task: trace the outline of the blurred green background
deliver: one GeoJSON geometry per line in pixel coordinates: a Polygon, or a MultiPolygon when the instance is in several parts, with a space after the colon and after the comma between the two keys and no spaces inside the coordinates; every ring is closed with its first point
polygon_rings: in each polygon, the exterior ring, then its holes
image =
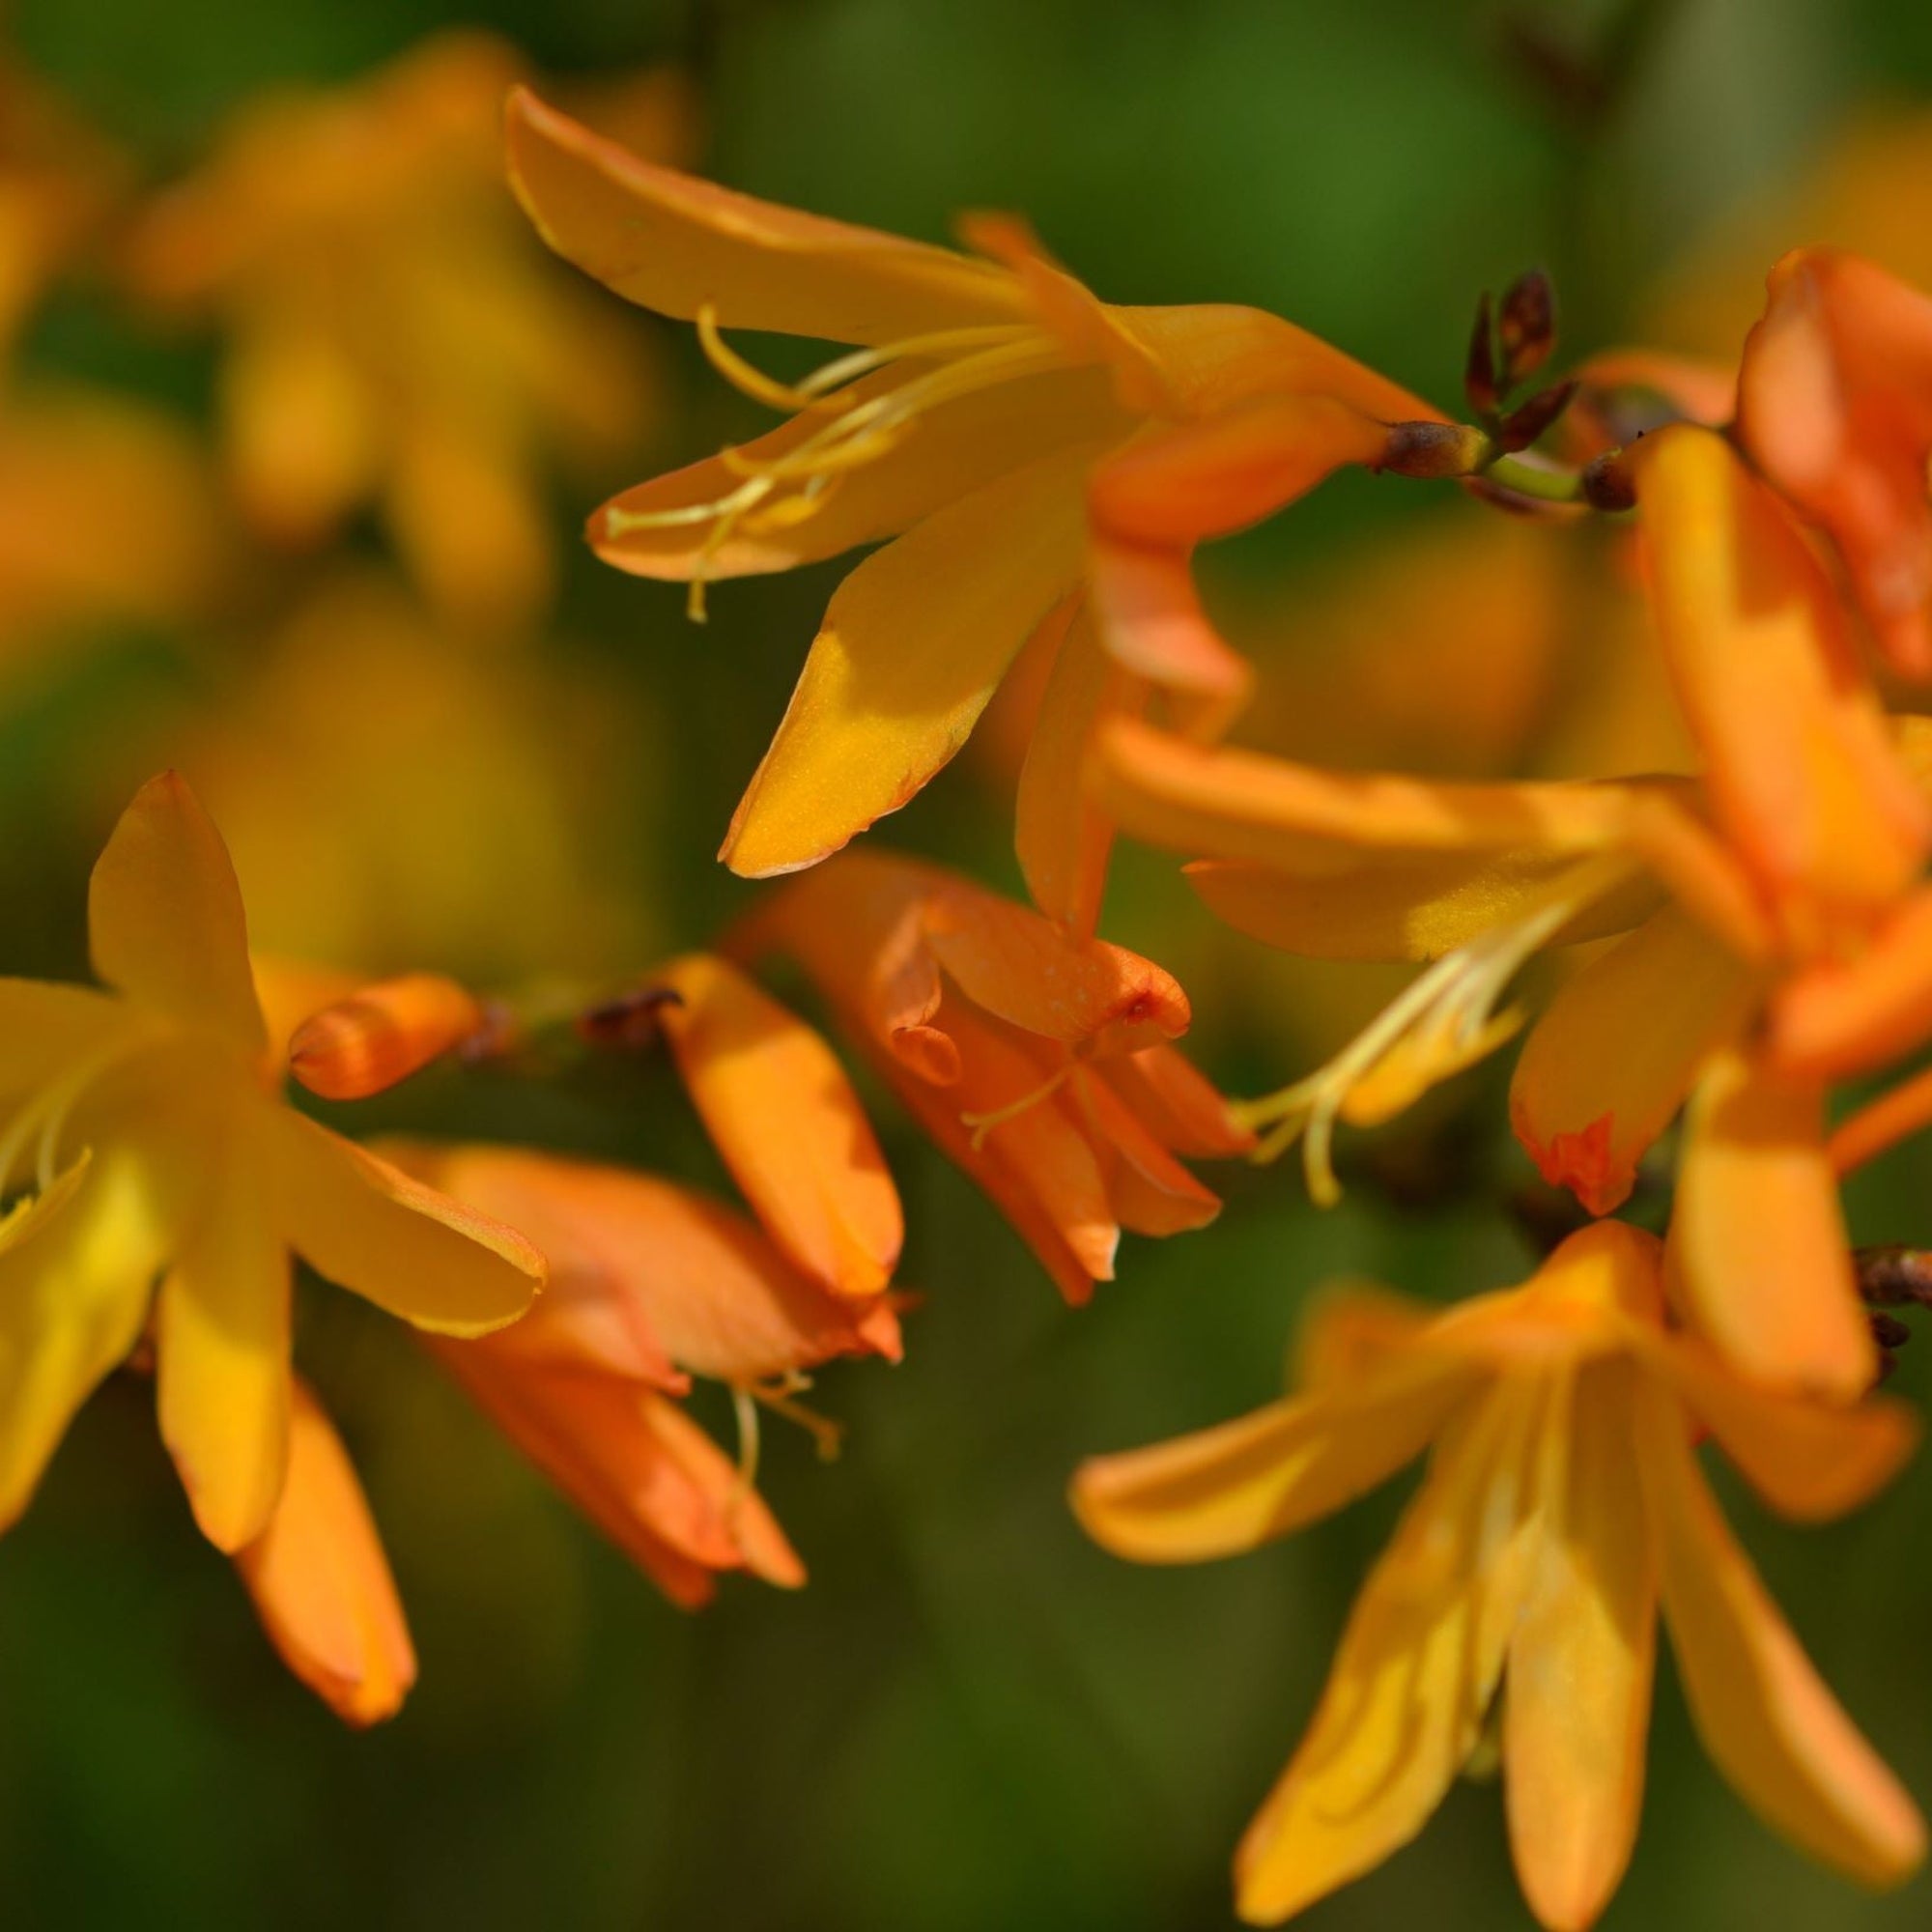
{"type": "MultiPolygon", "coordinates": [[[[0,1560],[0,1913],[11,1925],[743,1927],[767,1932],[1171,1931],[1227,1925],[1231,1846],[1304,1724],[1349,1600],[1394,1515],[1394,1494],[1242,1562],[1165,1573],[1119,1565],[1081,1539],[1061,1499],[1076,1459],[1208,1422],[1271,1396],[1299,1304],[1323,1278],[1354,1272],[1445,1298],[1520,1277],[1534,1252],[1504,1202],[1528,1169],[1502,1141],[1501,1074],[1462,1083],[1351,1171],[1344,1208],[1310,1210],[1293,1170],[1224,1175],[1230,1208],[1206,1235],[1124,1247],[1120,1280],[1074,1315],[980,1197],[879,1103],[911,1230],[903,1281],[923,1292],[904,1366],[833,1369],[818,1395],[851,1428],[841,1463],[821,1467],[801,1435],[771,1430],[761,1480],[813,1575],[796,1597],[729,1578],[707,1613],[673,1611],[511,1456],[394,1325],[334,1293],[305,1302],[298,1350],[356,1451],[411,1612],[424,1677],[393,1725],[352,1736],[279,1669],[226,1565],[199,1543],[153,1429],[151,1389],[123,1377],[93,1402],[0,1560]]],[[[957,208],[1016,207],[1107,298],[1249,300],[1290,315],[1444,403],[1453,402],[1473,298],[1533,262],[1555,272],[1570,352],[1615,341],[1669,306],[1661,290],[1759,220],[1773,233],[1845,130],[1874,112],[1932,112],[1932,14],[1917,0],[1707,0],[1541,6],[1410,0],[540,0],[460,8],[426,0],[19,0],[14,46],[157,181],[191,168],[227,111],[267,84],[345,81],[448,24],[494,28],[560,78],[671,63],[696,87],[704,169],[772,197],[936,239],[957,208]]],[[[585,766],[555,836],[604,904],[593,942],[514,903],[418,964],[511,979],[545,963],[606,973],[705,939],[752,896],[709,859],[842,565],[716,589],[707,631],[685,627],[679,592],[600,568],[569,535],[603,491],[710,449],[754,421],[674,330],[635,322],[663,384],[655,429],[611,475],[554,491],[565,578],[541,646],[504,675],[569,686],[563,710],[512,696],[505,714],[585,766]]],[[[124,625],[36,661],[0,704],[7,971],[79,972],[85,868],[133,784],[171,758],[196,774],[204,725],[255,678],[283,589],[197,635],[124,625]]],[[[1858,1520],[1797,1534],[1727,1490],[1737,1521],[1831,1682],[1922,1799],[1932,1794],[1932,1468],[1923,1464],[1858,1520]]],[[[1921,1927],[1932,1916],[1932,1877],[1885,1901],[1858,1896],[1767,1835],[1701,1758],[1666,1669],[1658,1703],[1643,1836],[1609,1926],[1921,1927]]],[[[1128,855],[1107,929],[1171,964],[1195,992],[1199,1056],[1236,1092],[1279,1084],[1320,1049],[1293,980],[1208,926],[1161,858],[1128,855]]],[[[544,1083],[440,1072],[354,1119],[576,1147],[716,1178],[662,1068],[599,1065],[544,1083]]],[[[1527,1924],[1509,1874],[1496,1788],[1462,1786],[1416,1847],[1306,1918],[1311,1928],[1527,1924]]],[[[205,421],[216,378],[212,336],[153,329],[86,279],[54,293],[28,327],[19,381],[59,372],[205,421]]],[[[1411,485],[1354,477],[1235,552],[1228,581],[1256,593],[1331,569],[1444,509],[1411,485]]],[[[881,834],[1013,888],[1007,775],[969,756],[881,834]]],[[[1854,1190],[1861,1238],[1923,1237],[1930,1163],[1908,1149],[1854,1190]]],[[[357,804],[323,787],[308,807],[322,845],[357,804]]],[[[380,712],[381,685],[347,677],[328,702],[380,712]]],[[[1929,1371],[1910,1349],[1896,1386],[1922,1397],[1929,1371]]],[[[384,541],[359,526],[347,544],[376,567],[384,541]]],[[[1271,667],[1312,645],[1286,631],[1271,667]]]]}

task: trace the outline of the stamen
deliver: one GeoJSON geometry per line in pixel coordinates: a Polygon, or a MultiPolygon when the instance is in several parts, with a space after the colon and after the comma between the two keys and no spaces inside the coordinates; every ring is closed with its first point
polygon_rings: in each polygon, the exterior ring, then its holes
{"type": "Polygon", "coordinates": [[[752,1384],[747,1391],[756,1402],[807,1431],[812,1437],[816,1454],[823,1463],[837,1460],[841,1447],[845,1425],[822,1415],[792,1399],[795,1394],[808,1391],[812,1387],[810,1378],[793,1370],[776,1384],[752,1384]]]}
{"type": "Polygon", "coordinates": [[[734,1501],[754,1487],[759,1459],[760,1445],[759,1420],[756,1407],[750,1390],[743,1386],[733,1384],[731,1392],[739,1442],[739,1448],[734,1501]]]}
{"type": "Polygon", "coordinates": [[[1319,1206],[1332,1207],[1342,1194],[1332,1162],[1333,1130],[1340,1118],[1371,1125],[1399,1112],[1431,1087],[1480,1060],[1518,1029],[1521,1013],[1494,1011],[1508,985],[1527,959],[1587,906],[1615,889],[1634,870],[1634,862],[1620,857],[1586,863],[1552,883],[1540,905],[1441,957],[1415,980],[1352,1041],[1318,1070],[1270,1096],[1230,1104],[1235,1120],[1263,1136],[1251,1158],[1259,1164],[1272,1161],[1300,1141],[1308,1191],[1319,1206]]]}
{"type": "Polygon", "coordinates": [[[997,1127],[1024,1114],[1056,1093],[1074,1069],[1071,1063],[1054,1072],[1046,1081],[1009,1103],[984,1113],[961,1113],[960,1122],[972,1129],[971,1148],[974,1152],[981,1151],[988,1134],[997,1127]]]}

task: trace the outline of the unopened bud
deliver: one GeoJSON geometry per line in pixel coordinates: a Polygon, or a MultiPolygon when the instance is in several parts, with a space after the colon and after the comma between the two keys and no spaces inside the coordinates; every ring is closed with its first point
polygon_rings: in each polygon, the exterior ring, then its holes
{"type": "Polygon", "coordinates": [[[1879,1307],[1915,1305],[1932,1308],[1932,1251],[1901,1245],[1861,1247],[1853,1253],[1855,1275],[1861,1296],[1869,1304],[1879,1307]]]}
{"type": "Polygon", "coordinates": [[[1541,438],[1560,417],[1577,392],[1578,383],[1573,380],[1555,385],[1533,396],[1504,418],[1498,429],[1496,440],[1503,451],[1513,453],[1527,448],[1541,438]]]}
{"type": "Polygon", "coordinates": [[[1599,512],[1612,513],[1627,511],[1634,507],[1636,500],[1635,485],[1625,450],[1619,449],[1605,452],[1592,460],[1581,472],[1580,484],[1583,499],[1599,512]]]}
{"type": "Polygon", "coordinates": [[[460,984],[440,975],[409,975],[373,985],[310,1016],[292,1036],[288,1063],[296,1079],[313,1094],[333,1100],[360,1099],[385,1091],[485,1029],[488,1015],[476,998],[460,984]]]}
{"type": "Polygon", "coordinates": [[[1556,344],[1554,287],[1543,270],[1533,270],[1519,277],[1506,292],[1498,313],[1496,329],[1502,355],[1502,383],[1506,391],[1530,378],[1548,358],[1556,344]]]}
{"type": "Polygon", "coordinates": [[[1486,433],[1471,425],[1419,420],[1393,424],[1376,468],[1412,478],[1456,478],[1474,474],[1495,451],[1486,433]]]}
{"type": "Polygon", "coordinates": [[[1464,370],[1464,391],[1472,410],[1479,415],[1491,415],[1499,406],[1501,392],[1494,354],[1494,334],[1491,298],[1486,291],[1479,300],[1464,370]]]}

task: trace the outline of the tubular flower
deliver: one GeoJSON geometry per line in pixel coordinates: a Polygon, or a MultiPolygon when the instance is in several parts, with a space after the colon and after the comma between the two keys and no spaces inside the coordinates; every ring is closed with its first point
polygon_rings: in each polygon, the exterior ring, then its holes
{"type": "Polygon", "coordinates": [[[230,339],[219,392],[228,461],[240,502],[257,527],[288,544],[319,544],[362,505],[375,505],[423,590],[445,614],[480,628],[515,628],[546,605],[554,564],[539,474],[548,455],[594,466],[636,439],[649,407],[636,347],[574,289],[552,284],[500,192],[499,110],[520,63],[508,46],[479,33],[440,36],[352,88],[262,97],[240,111],[199,173],[161,194],[133,231],[125,265],[136,294],[178,314],[217,319],[230,339]]]}
{"type": "Polygon", "coordinates": [[[362,1727],[394,1716],[416,1679],[416,1661],[391,1574],[352,1463],[311,1390],[298,1378],[294,1382],[287,1476],[279,1498],[264,1531],[235,1553],[236,1568],[253,1600],[265,1629],[290,1669],[349,1723],[362,1727]]]}
{"type": "Polygon", "coordinates": [[[1770,272],[1766,311],[1747,338],[1740,375],[1738,427],[1741,442],[1764,473],[1797,509],[1830,536],[1843,558],[1864,615],[1893,668],[1916,680],[1932,675],[1932,500],[1928,500],[1927,466],[1932,457],[1932,299],[1868,260],[1836,249],[1804,249],[1787,254],[1770,272]]]}
{"type": "Polygon", "coordinates": [[[897,1328],[887,1299],[856,1305],[808,1278],[739,1215],[698,1193],[638,1173],[508,1148],[410,1146],[395,1151],[412,1171],[479,1210],[511,1221],[538,1243],[550,1263],[550,1288],[535,1311],[512,1328],[480,1340],[431,1340],[432,1350],[496,1426],[673,1601],[689,1608],[710,1600],[716,1571],[742,1569],[787,1588],[804,1583],[804,1567],[754,1489],[756,1403],[807,1424],[828,1451],[837,1430],[794,1402],[811,1368],[841,1354],[900,1354],[897,1328]],[[736,1398],[745,1452],[737,1464],[678,1406],[695,1375],[727,1383],[736,1398]]]}
{"type": "Polygon", "coordinates": [[[1253,1146],[1214,1091],[1169,1043],[1189,1025],[1188,1002],[1177,981],[1151,961],[1099,940],[1078,941],[1043,917],[938,868],[889,855],[850,854],[783,889],[744,923],[734,944],[746,955],[781,952],[799,963],[833,1009],[841,1028],[941,1149],[982,1188],[1037,1256],[1069,1303],[1085,1303],[1095,1282],[1111,1279],[1121,1230],[1160,1236],[1206,1225],[1220,1204],[1177,1158],[1236,1154],[1253,1146]]]}
{"type": "Polygon", "coordinates": [[[237,1550],[263,1533],[282,1493],[290,1452],[291,1250],[325,1275],[425,1329],[474,1335],[516,1319],[543,1280],[542,1259],[520,1236],[451,1202],[286,1106],[247,952],[242,903],[220,838],[184,782],[170,773],[144,786],[118,824],[92,876],[88,923],[95,971],[113,992],[19,980],[0,983],[5,1125],[0,1128],[0,1185],[28,1191],[0,1227],[0,1521],[17,1517],[77,1406],[136,1344],[153,1304],[160,1428],[203,1531],[222,1549],[237,1550]]]}
{"type": "MultiPolygon", "coordinates": [[[[1084,490],[1094,465],[1151,426],[1210,417],[1262,397],[1310,399],[1303,425],[1324,453],[1304,468],[1373,458],[1384,441],[1381,423],[1429,413],[1415,399],[1287,322],[1229,305],[1133,309],[1102,303],[1046,257],[1017,222],[981,217],[965,224],[970,256],[774,206],[638,159],[520,92],[508,120],[512,183],[550,245],[628,298],[667,316],[696,321],[712,360],[743,389],[794,416],[763,439],[626,492],[591,519],[591,543],[608,561],[641,576],[690,582],[695,612],[709,580],[781,570],[882,539],[895,539],[852,572],[833,600],[783,721],[732,822],[722,855],[734,870],[756,877],[811,865],[911,798],[959,749],[1016,652],[1086,577],[1084,490]],[[725,327],[810,336],[858,346],[798,384],[771,382],[723,342],[725,327]]],[[[1245,678],[1230,662],[1213,664],[1208,696],[1224,701],[1245,678]]]]}
{"type": "Polygon", "coordinates": [[[1438,1314],[1371,1292],[1341,1298],[1310,1326],[1297,1393],[1241,1419],[1168,1443],[1089,1462],[1074,1478],[1073,1504],[1090,1533],[1114,1552],[1143,1562],[1189,1562],[1246,1550],[1332,1512],[1431,1450],[1426,1476],[1356,1604],[1307,1736],[1243,1838],[1235,1862],[1238,1911],[1250,1923],[1278,1923],[1373,1867],[1417,1834],[1493,1722],[1499,1735],[1510,1844],[1526,1901],[1542,1925],[1567,1932],[1594,1923],[1624,1875],[1637,1831],[1660,1606],[1699,1737],[1726,1778],[1765,1820],[1804,1850],[1867,1886],[1898,1884],[1923,1858],[1926,1831],[1917,1809],[1820,1681],[1721,1519],[1692,1448],[1708,1433],[1771,1506],[1804,1521],[1836,1517],[1887,1482],[1913,1445],[1910,1413],[1882,1400],[1848,1411],[1761,1390],[1664,1322],[1659,1243],[1625,1225],[1604,1222],[1570,1237],[1528,1283],[1438,1314]]]}
{"type": "Polygon", "coordinates": [[[1517,972],[1541,949],[1623,934],[1569,980],[1528,1037],[1512,1088],[1512,1120],[1545,1175],[1604,1214],[1628,1196],[1640,1155],[1706,1080],[1687,1151],[1686,1284],[1700,1320],[1761,1375],[1853,1395],[1871,1378],[1876,1358],[1856,1303],[1821,1135],[1823,1088],[1932,1018],[1917,881],[1932,823],[1903,746],[1858,671],[1832,587],[1783,507],[1710,432],[1686,426],[1648,437],[1635,469],[1657,631],[1703,765],[1702,779],[1455,785],[1378,776],[1322,774],[1234,750],[1203,750],[1128,722],[1104,732],[1095,779],[1102,806],[1132,834],[1205,856],[1191,881],[1221,917],[1275,945],[1316,956],[1425,959],[1429,970],[1331,1064],[1253,1111],[1277,1149],[1303,1135],[1314,1191],[1334,1197],[1328,1142],[1338,1119],[1371,1125],[1497,1045],[1520,1022],[1501,1003],[1517,972]],[[1789,1162],[1747,1157],[1775,1120],[1789,1162]],[[1757,1019],[1769,1018],[1770,1050],[1737,1051],[1757,1019]],[[1768,1298],[1790,1308],[1789,1324],[1755,1319],[1768,1298]],[[1784,1227],[1790,1243],[1748,1239],[1750,1227],[1784,1227]]]}

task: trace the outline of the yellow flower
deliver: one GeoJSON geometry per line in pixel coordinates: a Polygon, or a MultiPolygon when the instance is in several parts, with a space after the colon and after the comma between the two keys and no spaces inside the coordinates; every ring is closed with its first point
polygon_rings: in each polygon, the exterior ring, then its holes
{"type": "Polygon", "coordinates": [[[219,836],[183,781],[170,773],[149,782],[124,814],[94,870],[88,909],[92,962],[111,992],[20,980],[0,982],[0,1184],[33,1190],[0,1226],[0,1522],[17,1517],[76,1407],[134,1346],[153,1308],[160,1428],[204,1533],[227,1551],[247,1545],[268,1524],[283,1488],[290,1437],[291,1255],[416,1325],[450,1334],[481,1334],[521,1315],[543,1277],[543,1261],[519,1235],[462,1208],[290,1108],[279,1098],[280,1067],[251,973],[242,898],[219,836]]]}
{"type": "MultiPolygon", "coordinates": [[[[1433,414],[1423,404],[1302,330],[1260,311],[1229,306],[1133,308],[1104,304],[1046,258],[1017,222],[981,216],[965,225],[971,256],[774,206],[639,159],[521,92],[510,103],[512,183],[551,245],[624,297],[668,316],[696,320],[711,359],[745,389],[795,417],[759,440],[639,486],[595,514],[590,539],[606,560],[641,576],[691,582],[696,612],[706,581],[786,569],[886,538],[895,539],[851,573],[832,602],[785,717],[735,816],[721,856],[738,872],[759,877],[810,865],[910,799],[960,748],[1013,658],[1039,625],[1064,622],[1086,571],[1085,488],[1094,465],[1150,426],[1256,409],[1296,446],[1305,488],[1339,463],[1372,461],[1385,443],[1384,422],[1433,414]],[[765,330],[860,345],[799,384],[763,377],[723,342],[721,327],[765,330]]],[[[1161,663],[1156,675],[1219,707],[1245,690],[1246,668],[1227,654],[1161,663]]],[[[1078,730],[1061,732],[1057,793],[1064,813],[1076,810],[1078,730]]],[[[1059,875],[1041,900],[1056,915],[1078,909],[1087,887],[1059,875]]],[[[1075,718],[1087,708],[1094,668],[1069,672],[1065,699],[1075,718]]]]}
{"type": "Polygon", "coordinates": [[[1659,1243],[1623,1224],[1602,1223],[1570,1237],[1528,1283],[1437,1315],[1371,1292],[1341,1298],[1310,1327],[1298,1394],[1198,1435],[1088,1463],[1074,1479],[1073,1502],[1089,1531],[1113,1551],[1145,1562],[1190,1562],[1248,1549],[1334,1511],[1432,1448],[1428,1473],[1356,1604],[1308,1735],[1241,1842],[1236,1864],[1238,1910],[1249,1922],[1277,1923],[1377,1864],[1418,1833],[1493,1721],[1499,1728],[1510,1843],[1526,1900],[1543,1925],[1568,1932],[1592,1924],[1622,1879],[1637,1830],[1660,1605],[1699,1737],[1739,1795],[1798,1846],[1866,1885],[1897,1884],[1922,1860],[1926,1833],[1918,1812],[1819,1680],[1723,1522],[1691,1447],[1706,1431],[1773,1508],[1806,1521],[1839,1515],[1878,1490],[1911,1450],[1915,1430],[1901,1406],[1828,1408],[1753,1387],[1664,1322],[1659,1243]]]}
{"type": "Polygon", "coordinates": [[[126,267],[135,292],[167,310],[217,318],[229,336],[219,400],[229,467],[242,508],[267,534],[291,544],[318,544],[361,505],[374,504],[422,588],[444,612],[480,628],[516,629],[548,602],[554,556],[540,473],[552,455],[579,464],[602,460],[639,435],[649,403],[637,345],[574,289],[554,281],[501,191],[499,121],[502,97],[522,69],[512,49],[484,34],[454,33],[429,41],[377,74],[346,88],[261,95],[242,106],[199,172],[157,197],[132,235],[126,267]]]}

